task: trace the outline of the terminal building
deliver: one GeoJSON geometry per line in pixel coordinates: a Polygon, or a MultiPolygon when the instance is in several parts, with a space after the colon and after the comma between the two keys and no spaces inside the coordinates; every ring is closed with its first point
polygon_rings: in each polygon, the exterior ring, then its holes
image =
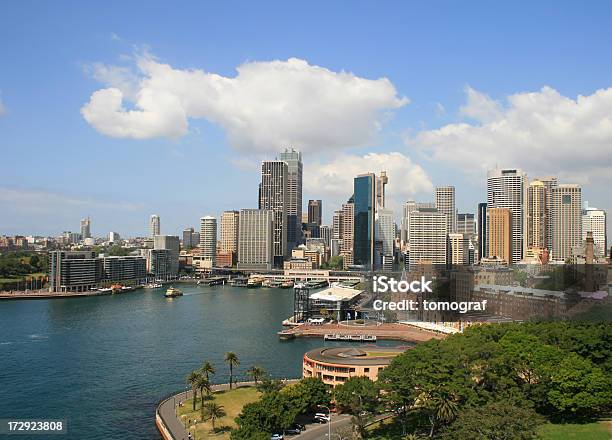
{"type": "Polygon", "coordinates": [[[347,319],[355,319],[355,312],[353,311],[360,300],[363,290],[356,289],[339,285],[335,285],[322,291],[311,294],[309,289],[302,286],[297,286],[294,290],[294,322],[302,322],[314,317],[320,317],[323,311],[326,316],[339,321],[347,319]]]}
{"type": "Polygon", "coordinates": [[[369,346],[361,349],[349,347],[318,348],[307,352],[303,358],[303,378],[313,377],[320,378],[324,383],[333,387],[342,384],[352,377],[364,376],[376,381],[380,372],[391,362],[393,358],[405,351],[407,347],[385,347],[369,346]]]}

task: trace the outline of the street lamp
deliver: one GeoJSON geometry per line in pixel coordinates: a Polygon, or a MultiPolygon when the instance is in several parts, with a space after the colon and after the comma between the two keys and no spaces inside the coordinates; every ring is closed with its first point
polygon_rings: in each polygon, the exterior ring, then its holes
{"type": "Polygon", "coordinates": [[[320,408],[323,408],[327,409],[328,413],[328,439],[331,440],[331,412],[330,408],[324,405],[319,405],[320,408]]]}

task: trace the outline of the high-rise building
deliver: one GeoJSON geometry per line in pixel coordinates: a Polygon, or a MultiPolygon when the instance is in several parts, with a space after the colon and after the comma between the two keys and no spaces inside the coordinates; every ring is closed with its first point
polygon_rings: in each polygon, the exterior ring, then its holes
{"type": "Polygon", "coordinates": [[[287,236],[288,250],[292,249],[298,245],[301,241],[302,192],[303,168],[301,152],[291,149],[285,149],[285,151],[280,153],[280,160],[286,162],[288,167],[288,171],[287,188],[288,192],[287,215],[287,236]]]}
{"type": "Polygon", "coordinates": [[[96,258],[94,251],[51,251],[49,254],[49,288],[50,292],[82,292],[91,290],[97,287],[102,279],[103,270],[102,267],[102,259],[96,258]]]}
{"type": "Polygon", "coordinates": [[[121,282],[130,281],[143,281],[146,277],[146,259],[140,256],[111,256],[102,258],[103,270],[103,279],[107,281],[121,282]]]}
{"type": "Polygon", "coordinates": [[[330,226],[326,225],[322,225],[319,229],[320,234],[320,238],[324,241],[325,245],[328,249],[330,248],[332,235],[332,229],[330,226]]]}
{"type": "Polygon", "coordinates": [[[168,249],[149,249],[147,252],[147,268],[148,272],[155,276],[155,280],[166,280],[175,278],[176,276],[172,269],[173,263],[172,251],[168,249]]]}
{"type": "Polygon", "coordinates": [[[456,219],[455,196],[455,186],[442,186],[435,188],[435,205],[438,211],[447,215],[447,230],[450,234],[456,230],[456,219]]]}
{"type": "Polygon", "coordinates": [[[376,204],[376,177],[374,173],[366,173],[358,176],[354,178],[354,225],[353,248],[353,264],[365,267],[368,270],[374,270],[375,255],[375,226],[376,204]]]}
{"type": "Polygon", "coordinates": [[[403,215],[401,221],[401,234],[400,239],[403,244],[409,243],[409,229],[410,231],[409,223],[410,215],[409,217],[410,212],[414,211],[418,209],[417,202],[411,200],[406,202],[405,203],[403,209],[403,215]]]}
{"type": "Polygon", "coordinates": [[[90,218],[88,217],[83,219],[80,222],[80,229],[81,239],[83,240],[87,238],[91,238],[91,225],[90,218]]]}
{"type": "Polygon", "coordinates": [[[473,239],[476,235],[477,231],[475,218],[474,214],[470,213],[457,213],[457,223],[456,232],[463,234],[469,239],[473,239]]]}
{"type": "Polygon", "coordinates": [[[547,210],[547,192],[546,187],[542,181],[535,180],[529,183],[528,192],[527,219],[527,247],[533,249],[537,248],[542,249],[546,248],[547,242],[547,232],[549,228],[548,224],[549,222],[547,210]]]}
{"type": "Polygon", "coordinates": [[[271,210],[244,209],[240,211],[239,220],[238,261],[237,265],[238,269],[268,270],[272,269],[274,258],[274,223],[275,213],[271,210]]]}
{"type": "Polygon", "coordinates": [[[343,258],[343,264],[345,269],[353,265],[354,232],[354,207],[353,198],[352,198],[342,205],[342,234],[341,238],[342,242],[341,247],[340,254],[343,258]]]}
{"type": "Polygon", "coordinates": [[[283,267],[283,261],[287,254],[287,209],[289,197],[288,190],[288,164],[283,161],[276,160],[262,162],[261,173],[261,181],[259,189],[259,210],[271,210],[274,214],[274,267],[283,267]]]}
{"type": "Polygon", "coordinates": [[[375,264],[375,268],[381,267],[387,271],[391,271],[393,268],[394,253],[395,233],[395,226],[393,209],[379,208],[376,213],[377,219],[376,241],[381,243],[380,248],[380,255],[375,264]]]}
{"type": "Polygon", "coordinates": [[[119,243],[120,241],[120,234],[116,232],[110,232],[109,235],[109,242],[112,243],[119,243]]]}
{"type": "Polygon", "coordinates": [[[168,276],[178,276],[179,270],[179,261],[180,245],[180,241],[178,236],[161,235],[156,235],[153,237],[154,243],[154,250],[160,250],[164,249],[169,251],[168,256],[169,261],[169,265],[168,276]]]}
{"type": "Polygon", "coordinates": [[[385,171],[381,171],[379,176],[376,180],[376,202],[378,207],[384,208],[385,206],[386,185],[388,184],[388,177],[385,171]]]}
{"type": "Polygon", "coordinates": [[[206,262],[210,262],[210,266],[211,268],[215,267],[216,263],[217,226],[217,221],[215,217],[211,216],[205,216],[200,218],[200,231],[199,254],[203,257],[206,262]]]}
{"type": "Polygon", "coordinates": [[[231,252],[236,256],[238,249],[239,225],[239,219],[240,213],[237,211],[231,210],[233,211],[224,211],[221,216],[220,246],[220,250],[223,252],[231,252]]]}
{"type": "Polygon", "coordinates": [[[606,212],[603,210],[588,206],[587,202],[585,208],[582,213],[582,239],[584,242],[587,238],[587,233],[591,231],[594,243],[594,254],[598,257],[605,257],[607,248],[607,225],[606,212]]]}
{"type": "Polygon", "coordinates": [[[418,265],[423,264],[430,264],[438,266],[445,266],[447,262],[447,232],[448,223],[446,214],[440,212],[434,208],[423,208],[418,210],[410,212],[409,216],[410,232],[409,230],[410,244],[410,250],[408,255],[409,267],[413,268],[418,265]]]}
{"type": "Polygon", "coordinates": [[[513,218],[511,212],[508,208],[487,208],[487,241],[488,257],[502,259],[507,264],[511,264],[512,254],[512,246],[515,242],[512,238],[512,222],[513,218]]]}
{"type": "Polygon", "coordinates": [[[487,203],[479,203],[477,213],[478,228],[477,232],[478,236],[478,261],[484,258],[488,255],[486,244],[487,230],[487,214],[487,203]]]}
{"type": "Polygon", "coordinates": [[[552,213],[553,237],[552,258],[557,261],[564,261],[572,256],[572,248],[581,244],[582,240],[582,207],[581,186],[574,184],[561,184],[552,189],[552,213]]]}
{"type": "Polygon", "coordinates": [[[150,236],[160,235],[160,217],[155,214],[150,216],[149,228],[150,232],[150,236]]]}
{"type": "Polygon", "coordinates": [[[343,234],[342,228],[343,220],[343,214],[342,210],[336,210],[333,215],[332,222],[332,239],[341,239],[341,238],[343,234]]]}
{"type": "Polygon", "coordinates": [[[558,187],[558,182],[557,177],[551,176],[547,176],[545,177],[540,177],[534,180],[542,182],[545,188],[546,206],[546,211],[547,225],[545,235],[546,233],[546,249],[550,251],[552,250],[553,234],[552,207],[552,194],[553,188],[558,187]]]}
{"type": "Polygon", "coordinates": [[[453,265],[465,265],[470,264],[470,240],[465,234],[461,233],[450,233],[448,236],[448,243],[449,263],[453,265]]]}
{"type": "Polygon", "coordinates": [[[191,228],[185,228],[183,231],[182,235],[182,239],[183,249],[191,249],[199,245],[199,242],[194,242],[193,237],[194,231],[194,227],[189,227],[191,228]]]}
{"type": "Polygon", "coordinates": [[[322,200],[308,200],[308,223],[313,223],[319,226],[322,224],[322,200]]]}
{"type": "MultiPolygon", "coordinates": [[[[487,204],[488,208],[506,208],[510,210],[511,218],[511,237],[512,241],[511,248],[511,265],[523,259],[527,236],[526,231],[527,180],[527,176],[521,169],[495,169],[489,171],[487,177],[487,204]]],[[[492,252],[489,248],[489,254],[492,252]]]]}

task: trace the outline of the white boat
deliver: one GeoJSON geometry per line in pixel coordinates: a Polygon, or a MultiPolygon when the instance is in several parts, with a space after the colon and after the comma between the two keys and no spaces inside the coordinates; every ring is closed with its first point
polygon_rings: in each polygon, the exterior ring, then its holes
{"type": "Polygon", "coordinates": [[[171,298],[184,295],[183,294],[183,292],[177,288],[171,287],[166,291],[165,296],[166,297],[171,298]]]}

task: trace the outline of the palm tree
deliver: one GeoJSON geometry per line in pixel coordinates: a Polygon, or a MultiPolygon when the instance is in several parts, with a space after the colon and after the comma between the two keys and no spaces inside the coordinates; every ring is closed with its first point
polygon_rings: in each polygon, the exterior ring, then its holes
{"type": "Polygon", "coordinates": [[[193,410],[194,412],[196,408],[196,404],[198,385],[199,379],[201,376],[197,371],[193,371],[187,376],[186,381],[191,387],[193,392],[193,410]]]}
{"type": "Polygon", "coordinates": [[[247,375],[252,376],[255,383],[255,387],[257,387],[258,383],[258,382],[266,373],[264,369],[260,367],[256,366],[251,366],[247,371],[247,375]]]}
{"type": "Polygon", "coordinates": [[[233,379],[233,367],[239,365],[240,363],[238,356],[233,352],[227,352],[225,355],[225,362],[229,365],[230,373],[229,382],[230,390],[232,389],[233,379]]]}
{"type": "Polygon", "coordinates": [[[202,419],[206,419],[211,421],[213,432],[215,429],[215,421],[221,418],[227,416],[223,406],[218,404],[214,402],[209,402],[203,405],[201,409],[202,419]]]}
{"type": "Polygon", "coordinates": [[[210,380],[210,375],[214,375],[216,371],[214,367],[210,362],[206,361],[200,370],[201,373],[204,374],[207,380],[210,380]]]}
{"type": "Polygon", "coordinates": [[[199,389],[201,398],[201,406],[204,405],[204,399],[206,393],[207,397],[211,392],[211,387],[210,383],[207,378],[203,375],[198,373],[197,388],[199,389]]]}

